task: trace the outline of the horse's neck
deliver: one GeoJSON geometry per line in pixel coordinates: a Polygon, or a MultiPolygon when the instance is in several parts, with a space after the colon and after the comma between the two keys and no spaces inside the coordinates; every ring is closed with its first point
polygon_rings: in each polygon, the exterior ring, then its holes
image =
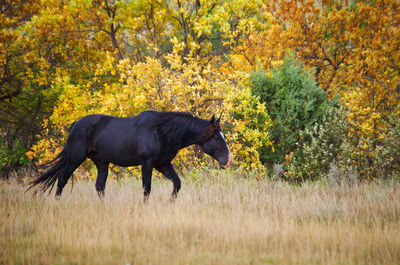
{"type": "Polygon", "coordinates": [[[195,126],[187,126],[184,130],[182,134],[184,137],[184,138],[181,142],[179,148],[180,149],[187,147],[194,144],[198,144],[198,141],[202,132],[195,126]]]}

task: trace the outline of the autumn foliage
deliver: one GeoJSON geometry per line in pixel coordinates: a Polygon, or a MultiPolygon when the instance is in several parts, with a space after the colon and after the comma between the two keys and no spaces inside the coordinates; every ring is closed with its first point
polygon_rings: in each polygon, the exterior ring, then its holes
{"type": "MultiPolygon", "coordinates": [[[[386,135],[396,135],[400,113],[400,8],[397,0],[357,1],[298,1],[290,0],[252,1],[234,0],[224,1],[178,0],[170,1],[148,0],[129,1],[121,0],[75,0],[61,1],[49,0],[17,1],[5,0],[0,5],[0,143],[0,169],[9,170],[28,162],[27,156],[36,163],[46,162],[58,152],[65,141],[69,124],[87,114],[102,113],[119,116],[135,115],[147,109],[187,111],[204,118],[222,114],[223,126],[233,153],[236,167],[247,171],[262,170],[273,165],[274,160],[262,159],[266,151],[284,150],[270,137],[278,122],[268,112],[270,102],[260,99],[249,79],[251,73],[263,71],[269,77],[284,63],[284,58],[291,54],[304,65],[304,70],[328,100],[337,99],[348,111],[345,119],[349,122],[346,131],[353,140],[347,146],[355,168],[359,167],[363,178],[370,174],[361,169],[358,161],[365,161],[372,169],[380,167],[375,146],[384,146],[386,135]]],[[[208,165],[207,158],[194,148],[179,153],[178,164],[190,167],[208,165]]],[[[289,152],[282,154],[288,170],[295,167],[288,164],[301,158],[292,158],[304,139],[299,133],[290,146],[283,148],[289,152]]],[[[309,123],[310,128],[322,121],[322,117],[309,123]]],[[[391,163],[397,163],[395,155],[391,163]]],[[[311,98],[303,94],[302,99],[311,98]]]]}

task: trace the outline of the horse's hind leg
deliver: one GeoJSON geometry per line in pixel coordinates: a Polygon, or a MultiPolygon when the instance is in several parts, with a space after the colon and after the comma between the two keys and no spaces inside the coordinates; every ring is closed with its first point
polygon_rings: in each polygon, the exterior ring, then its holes
{"type": "Polygon", "coordinates": [[[83,162],[86,158],[86,145],[81,145],[83,144],[78,142],[73,145],[68,146],[68,152],[66,155],[66,159],[65,166],[63,171],[58,178],[56,196],[57,199],[61,196],[63,188],[64,188],[72,174],[83,162]]]}
{"type": "Polygon", "coordinates": [[[98,195],[100,198],[101,200],[105,195],[105,186],[108,175],[108,169],[109,163],[107,162],[102,161],[99,159],[98,159],[91,157],[92,160],[95,164],[97,168],[98,172],[98,174],[95,187],[98,193],[98,195]]]}
{"type": "Polygon", "coordinates": [[[67,163],[63,172],[62,175],[59,176],[57,184],[57,190],[55,195],[57,199],[58,198],[61,196],[63,188],[64,188],[72,174],[80,165],[83,161],[83,159],[81,162],[77,163],[67,163]]]}

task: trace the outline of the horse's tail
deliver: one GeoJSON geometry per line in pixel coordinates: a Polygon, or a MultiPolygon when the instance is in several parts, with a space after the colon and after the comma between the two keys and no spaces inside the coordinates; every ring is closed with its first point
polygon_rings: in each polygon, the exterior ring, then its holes
{"type": "Polygon", "coordinates": [[[62,177],[66,168],[67,160],[68,149],[69,149],[67,144],[58,156],[56,158],[44,165],[50,167],[47,171],[38,177],[33,180],[29,182],[30,185],[27,191],[37,186],[38,186],[34,193],[35,194],[39,193],[43,193],[50,189],[49,193],[51,192],[57,180],[62,177]]]}

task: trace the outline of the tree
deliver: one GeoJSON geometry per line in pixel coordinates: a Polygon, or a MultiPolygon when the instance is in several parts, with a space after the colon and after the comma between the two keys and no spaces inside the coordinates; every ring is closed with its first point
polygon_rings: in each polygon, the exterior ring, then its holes
{"type": "Polygon", "coordinates": [[[0,164],[0,170],[6,173],[13,167],[18,166],[22,163],[26,163],[25,151],[33,142],[34,135],[37,131],[37,120],[41,113],[43,101],[40,95],[30,88],[32,84],[28,78],[30,70],[37,61],[31,60],[31,56],[32,48],[29,40],[23,32],[22,27],[39,11],[40,7],[39,1],[3,1],[0,5],[0,125],[0,151],[1,155],[0,164]]]}
{"type": "Polygon", "coordinates": [[[351,111],[349,117],[352,123],[354,136],[361,141],[371,137],[380,138],[378,131],[388,121],[390,115],[399,115],[398,110],[400,95],[400,81],[398,73],[400,66],[400,59],[398,51],[400,47],[400,5],[398,1],[392,0],[364,1],[355,1],[350,4],[346,1],[324,1],[318,2],[306,0],[299,1],[285,0],[283,1],[271,1],[268,6],[276,21],[283,26],[279,38],[286,47],[295,51],[297,57],[310,69],[315,69],[315,78],[319,86],[327,92],[330,98],[338,96],[341,100],[351,111]]]}
{"type": "Polygon", "coordinates": [[[273,141],[275,150],[267,149],[260,150],[262,157],[262,161],[271,164],[284,162],[285,156],[294,151],[303,131],[311,129],[316,124],[320,122],[329,109],[326,93],[316,85],[310,74],[304,71],[299,63],[290,57],[287,57],[283,65],[275,69],[271,72],[254,72],[251,77],[253,93],[260,97],[261,102],[265,103],[266,108],[272,120],[273,124],[271,131],[271,141],[273,141]]]}

